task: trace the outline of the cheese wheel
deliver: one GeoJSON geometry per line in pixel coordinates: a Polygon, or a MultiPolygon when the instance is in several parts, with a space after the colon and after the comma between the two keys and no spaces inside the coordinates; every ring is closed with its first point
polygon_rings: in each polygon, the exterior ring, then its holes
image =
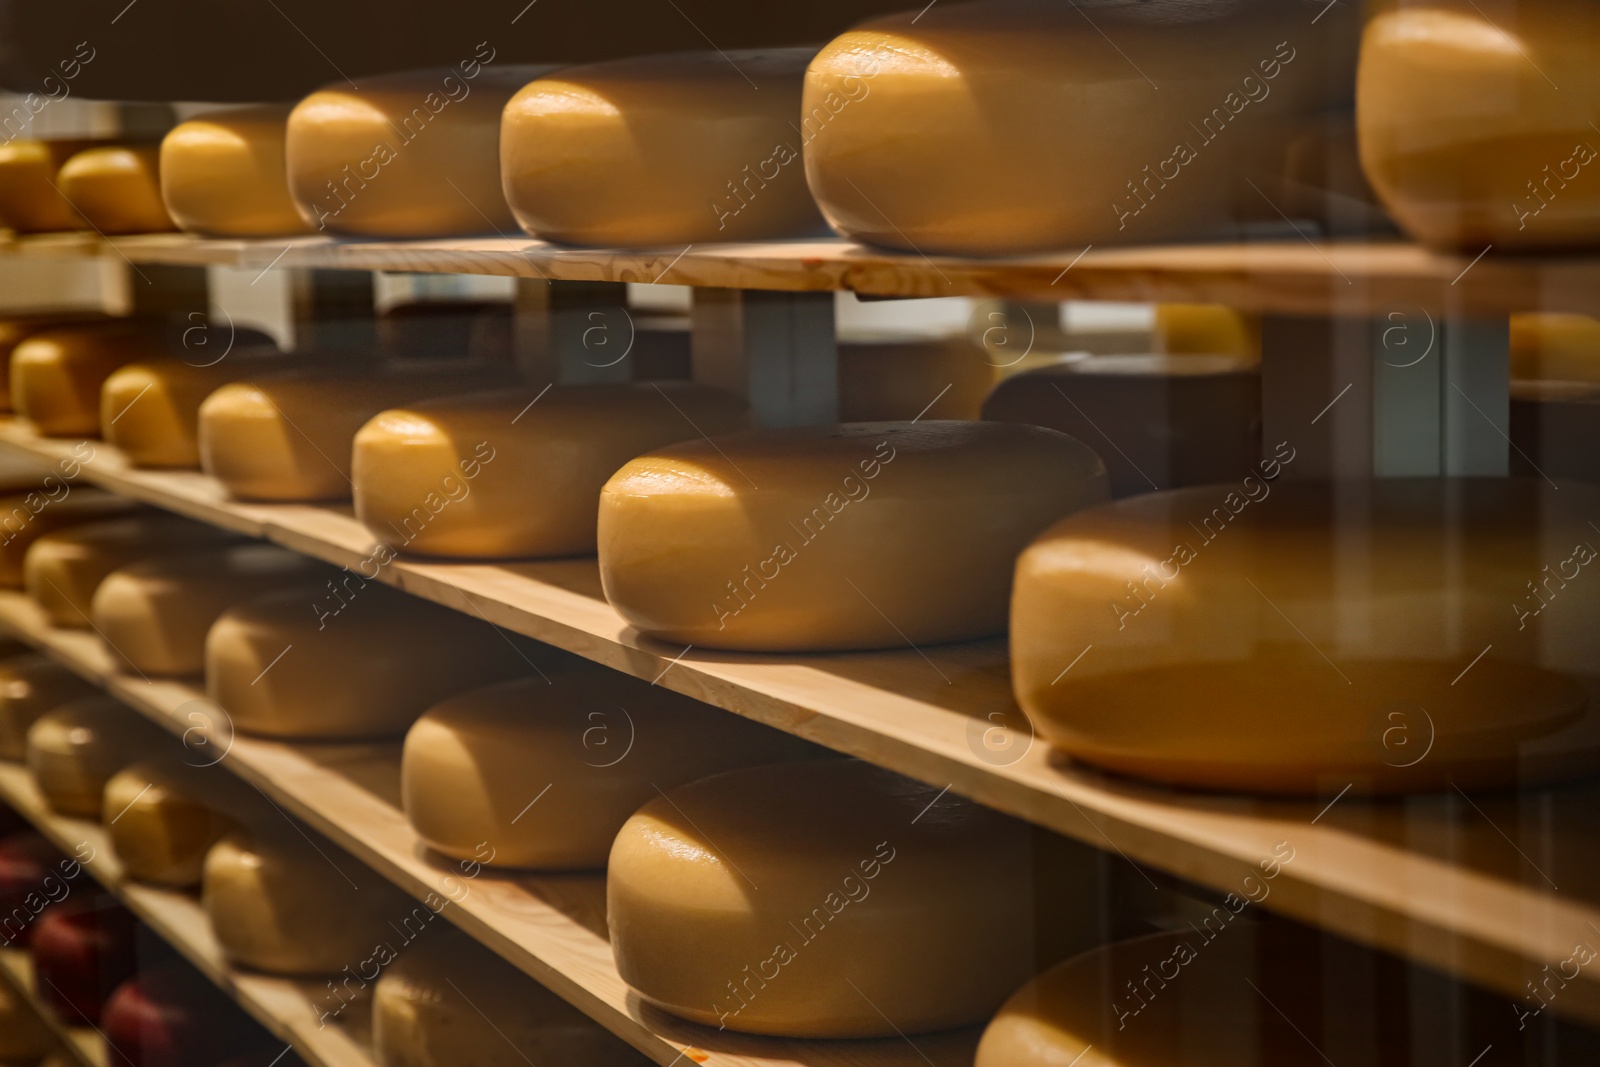
{"type": "MultiPolygon", "coordinates": [[[[825,760],[735,770],[669,791],[646,804],[625,823],[610,851],[606,911],[620,976],[648,1003],[695,1022],[746,1032],[806,1038],[878,1037],[950,1028],[983,1020],[1037,967],[1030,829],[976,804],[857,761],[825,760]]],[[[1052,897],[1054,915],[1085,931],[1094,924],[1083,899],[1052,897]]]]}
{"type": "Polygon", "coordinates": [[[838,380],[840,421],[847,422],[903,421],[920,418],[934,420],[977,419],[983,400],[995,383],[997,366],[984,349],[960,335],[931,339],[887,336],[841,339],[838,345],[838,380]]]}
{"type": "Polygon", "coordinates": [[[16,347],[33,335],[44,330],[102,320],[106,317],[98,312],[63,311],[55,313],[0,318],[0,372],[0,411],[11,411],[13,407],[10,388],[10,361],[16,347]]]}
{"type": "Polygon", "coordinates": [[[528,1064],[581,1064],[587,1067],[641,1067],[649,1061],[543,987],[461,933],[446,929],[432,932],[400,953],[377,980],[373,995],[372,1028],[375,1057],[381,1067],[524,1067],[528,1064]]]}
{"type": "Polygon", "coordinates": [[[521,651],[476,619],[371,582],[360,586],[348,601],[333,600],[323,588],[308,586],[283,590],[230,607],[214,623],[206,640],[206,679],[209,698],[228,712],[236,729],[246,734],[328,740],[400,736],[426,708],[455,692],[527,673],[531,663],[521,651]]]}
{"type": "Polygon", "coordinates": [[[19,763],[26,758],[26,739],[28,730],[40,716],[61,705],[95,693],[95,687],[72,672],[42,654],[31,653],[0,660],[0,759],[19,763]]]}
{"type": "Polygon", "coordinates": [[[574,244],[644,246],[802,236],[823,230],[823,223],[806,185],[796,127],[805,70],[814,48],[724,52],[718,50],[645,56],[564,69],[527,84],[506,105],[499,144],[505,194],[521,228],[537,237],[574,244]]]}
{"type": "Polygon", "coordinates": [[[115,658],[140,674],[154,676],[196,675],[204,672],[206,636],[216,619],[232,606],[289,586],[310,586],[317,595],[364,584],[360,578],[272,545],[250,544],[146,559],[120,568],[107,575],[95,592],[90,613],[95,628],[115,658]],[[314,589],[318,580],[327,582],[327,591],[314,589]]]}
{"type": "Polygon", "coordinates": [[[1549,478],[1562,485],[1569,478],[1600,484],[1600,382],[1540,381],[1511,381],[1509,431],[1512,450],[1509,469],[1514,476],[1549,478]]]}
{"type": "Polygon", "coordinates": [[[61,880],[75,861],[64,859],[59,849],[41,835],[31,831],[18,831],[0,839],[0,938],[8,945],[25,947],[30,943],[37,918],[50,905],[48,894],[57,893],[61,880]]]}
{"type": "Polygon", "coordinates": [[[1356,17],[1349,4],[1332,8],[1314,29],[1303,5],[1256,2],[1196,4],[1181,0],[1112,0],[1094,5],[1094,15],[1046,0],[996,0],[911,10],[871,21],[835,39],[814,58],[808,71],[799,128],[809,184],[828,221],[847,237],[920,253],[1005,254],[1177,237],[1222,227],[1243,207],[1250,217],[1280,217],[1240,180],[1242,174],[1281,172],[1283,145],[1301,118],[1347,96],[1356,17]]]}
{"type": "Polygon", "coordinates": [[[192,1064],[218,1065],[228,1052],[271,1039],[255,1027],[228,994],[185,963],[145,963],[138,974],[117,987],[108,1000],[100,1023],[106,1044],[118,1054],[113,1058],[132,1067],[185,1067],[192,1064]]]}
{"type": "Polygon", "coordinates": [[[814,749],[796,739],[614,671],[589,669],[518,680],[461,694],[432,707],[408,731],[402,759],[402,796],[408,820],[427,845],[447,856],[502,866],[553,870],[602,868],[618,830],[637,808],[663,790],[734,767],[811,755],[814,749]],[[492,858],[485,859],[484,844],[493,849],[492,858]]]}
{"type": "Polygon", "coordinates": [[[1600,139],[1590,125],[1600,104],[1600,63],[1596,63],[1600,11],[1584,0],[1529,0],[1516,5],[1515,17],[1490,13],[1473,0],[1432,0],[1424,6],[1387,5],[1370,19],[1362,41],[1357,103],[1361,160],[1373,187],[1404,232],[1429,245],[1477,254],[1490,244],[1503,251],[1593,247],[1600,239],[1600,180],[1586,173],[1600,158],[1600,139]]]}
{"type": "Polygon", "coordinates": [[[88,819],[101,818],[105,785],[116,772],[154,748],[151,732],[135,711],[110,698],[98,695],[80,698],[41,715],[27,731],[26,762],[47,805],[59,814],[88,819]]]}
{"type": "Polygon", "coordinates": [[[1261,377],[1253,361],[1227,356],[1146,356],[1099,356],[1059,363],[1012,376],[998,385],[983,406],[985,419],[1027,423],[1065,432],[1094,447],[1106,460],[1112,495],[1120,497],[1162,489],[1241,478],[1250,473],[1261,454],[1261,377]]]}
{"type": "Polygon", "coordinates": [[[61,194],[58,174],[66,160],[94,144],[86,140],[42,140],[16,139],[0,145],[0,224],[19,233],[33,233],[83,229],[84,221],[61,194]]]}
{"type": "Polygon", "coordinates": [[[98,437],[100,427],[100,395],[103,384],[113,371],[128,363],[166,355],[169,350],[165,327],[160,321],[145,319],[117,319],[56,328],[32,334],[12,351],[10,367],[11,399],[18,413],[32,422],[38,433],[48,436],[98,437]]]}
{"type": "Polygon", "coordinates": [[[198,885],[208,850],[232,827],[229,818],[208,806],[199,796],[204,784],[179,766],[138,763],[119,770],[105,785],[102,814],[110,842],[127,876],[137,880],[180,889],[198,885]]]}
{"type": "Polygon", "coordinates": [[[54,486],[19,495],[0,498],[0,587],[18,589],[24,586],[24,562],[27,551],[39,538],[49,533],[85,523],[125,518],[150,513],[148,509],[100,489],[57,482],[54,486]]]}
{"type": "Polygon", "coordinates": [[[1168,355],[1184,355],[1191,354],[1232,356],[1256,362],[1261,357],[1259,317],[1221,305],[1191,304],[1161,304],[1155,306],[1155,328],[1158,351],[1168,355]]]}
{"type": "Polygon", "coordinates": [[[171,514],[154,514],[78,525],[41,536],[27,551],[24,561],[24,589],[53,626],[87,629],[92,626],[91,603],[101,581],[111,572],[141,559],[215,547],[239,540],[238,536],[211,526],[171,514]]]}
{"type": "Polygon", "coordinates": [[[1273,481],[1253,475],[1240,483],[1149,494],[1073,515],[1043,534],[1018,561],[1011,631],[1012,675],[1018,700],[1042,736],[1072,756],[1107,769],[1181,785],[1289,795],[1345,789],[1377,793],[1527,785],[1591,771],[1600,763],[1600,717],[1590,705],[1599,691],[1591,640],[1600,629],[1600,600],[1570,587],[1597,554],[1589,517],[1600,512],[1600,489],[1572,481],[1557,492],[1539,479],[1383,480],[1355,485],[1273,481]]]}
{"type": "Polygon", "coordinates": [[[133,144],[89,148],[72,156],[61,167],[56,180],[61,194],[91,228],[103,235],[131,234],[170,231],[176,228],[162,201],[159,174],[159,145],[133,144]]]}
{"type": "Polygon", "coordinates": [[[36,998],[61,1022],[71,1026],[97,1025],[111,992],[134,973],[137,963],[137,924],[132,914],[112,898],[92,890],[46,908],[35,930],[32,946],[36,998]]]}
{"type": "Polygon", "coordinates": [[[1058,517],[1107,498],[1106,467],[1090,448],[1055,431],[1004,423],[871,423],[750,433],[682,443],[632,460],[606,483],[599,507],[599,555],[604,595],[629,623],[651,637],[700,647],[777,651],[881,648],[969,639],[1004,630],[1013,559],[1033,536],[1058,517]]]}
{"type": "Polygon", "coordinates": [[[455,557],[550,557],[592,553],[596,549],[595,516],[602,486],[628,459],[687,437],[734,432],[750,425],[747,403],[733,393],[694,384],[653,384],[557,385],[545,391],[503,391],[419,403],[379,414],[356,434],[352,461],[356,515],[375,535],[408,552],[455,557]]]}
{"type": "Polygon", "coordinates": [[[36,1063],[55,1047],[55,1038],[43,1020],[26,998],[8,982],[0,982],[0,1064],[19,1065],[36,1063]]]}
{"type": "Polygon", "coordinates": [[[202,468],[240,499],[273,501],[338,500],[348,498],[352,490],[349,465],[353,439],[363,424],[383,410],[430,397],[510,385],[515,379],[507,368],[473,366],[433,367],[406,366],[326,374],[281,375],[231,383],[218,388],[199,407],[199,440],[202,468]]]}
{"type": "Polygon", "coordinates": [[[449,69],[420,70],[363,79],[359,88],[341,82],[308,95],[287,118],[286,149],[289,190],[303,219],[317,231],[381,237],[426,237],[511,231],[516,226],[501,189],[498,144],[502,109],[516,91],[549,67],[489,67],[467,60],[459,72],[449,69]]]}
{"type": "Polygon", "coordinates": [[[1585,315],[1558,313],[1529,313],[1510,316],[1510,369],[1513,380],[1549,380],[1600,383],[1600,321],[1585,315]]]}
{"type": "Polygon", "coordinates": [[[201,900],[222,954],[233,964],[270,973],[290,975],[333,974],[347,967],[359,969],[393,933],[385,919],[398,922],[413,912],[395,891],[364,877],[365,891],[358,891],[329,855],[282,825],[259,834],[229,833],[210,849],[204,861],[201,900]]]}
{"type": "Polygon", "coordinates": [[[179,229],[215,237],[271,237],[312,232],[312,228],[301,218],[288,191],[285,158],[286,123],[290,107],[283,105],[265,105],[205,112],[171,129],[160,146],[160,185],[163,202],[179,229]]]}

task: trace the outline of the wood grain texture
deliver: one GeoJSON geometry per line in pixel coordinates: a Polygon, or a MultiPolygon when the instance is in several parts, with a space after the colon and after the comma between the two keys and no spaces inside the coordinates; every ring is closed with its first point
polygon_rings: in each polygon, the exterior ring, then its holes
{"type": "Polygon", "coordinates": [[[0,950],[0,982],[4,982],[25,999],[59,1041],[61,1049],[76,1067],[109,1067],[109,1051],[98,1033],[90,1026],[67,1026],[37,998],[35,970],[29,953],[24,949],[9,948],[0,950]]]}

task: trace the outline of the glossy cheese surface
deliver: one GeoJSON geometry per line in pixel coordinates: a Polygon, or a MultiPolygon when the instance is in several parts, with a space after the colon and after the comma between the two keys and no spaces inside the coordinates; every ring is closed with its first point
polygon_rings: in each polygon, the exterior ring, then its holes
{"type": "Polygon", "coordinates": [[[92,142],[77,140],[39,140],[17,139],[0,146],[0,224],[21,233],[54,232],[83,228],[82,218],[61,194],[58,173],[67,159],[90,146],[92,142]]]}
{"type": "Polygon", "coordinates": [[[91,605],[99,584],[111,571],[143,559],[206,549],[237,541],[238,536],[203,523],[169,514],[154,514],[78,525],[44,535],[33,542],[24,559],[24,588],[54,626],[87,629],[92,626],[91,605]]]}
{"type": "Polygon", "coordinates": [[[38,718],[27,731],[26,762],[46,803],[59,814],[97,820],[102,814],[104,788],[114,774],[153,748],[152,737],[137,712],[105,696],[88,696],[60,706],[38,718]]]}
{"type": "Polygon", "coordinates": [[[0,983],[0,1064],[19,1065],[38,1063],[55,1045],[55,1037],[30,1003],[8,983],[0,983]]]}
{"type": "Polygon", "coordinates": [[[250,544],[155,557],[124,566],[108,574],[96,590],[89,611],[96,631],[103,637],[111,654],[136,672],[152,676],[196,675],[204,671],[206,635],[217,618],[231,606],[293,585],[318,593],[317,582],[329,583],[319,591],[326,596],[339,576],[349,578],[333,568],[276,546],[250,544]]]}
{"type": "Polygon", "coordinates": [[[203,781],[191,768],[142,763],[121,769],[105,784],[102,818],[112,846],[126,874],[136,880],[176,888],[198,886],[207,852],[230,829],[231,821],[199,800],[203,781]]]}
{"type": "Polygon", "coordinates": [[[135,361],[165,356],[169,350],[164,323],[147,320],[115,320],[56,328],[34,334],[11,351],[10,384],[13,406],[45,436],[98,437],[100,430],[100,394],[105,381],[116,369],[135,361]]]}
{"type": "Polygon", "coordinates": [[[1155,333],[1160,352],[1169,355],[1193,354],[1235,357],[1258,362],[1261,354],[1260,326],[1259,317],[1222,305],[1192,304],[1157,304],[1155,308],[1155,333]]]}
{"type": "Polygon", "coordinates": [[[100,409],[101,436],[120,450],[134,466],[164,468],[196,468],[200,466],[199,409],[207,397],[223,385],[263,375],[271,375],[303,368],[304,361],[252,350],[151,360],[123,366],[107,377],[101,390],[100,409]]]}
{"type": "Polygon", "coordinates": [[[207,695],[228,712],[238,732],[268,736],[316,739],[349,739],[400,736],[427,707],[456,692],[523,674],[532,669],[517,649],[480,620],[358,578],[336,595],[320,585],[290,588],[235,605],[224,612],[210,630],[206,643],[207,695]]]}
{"type": "Polygon", "coordinates": [[[268,237],[312,232],[312,228],[301,218],[289,194],[285,158],[286,124],[290,108],[285,105],[264,105],[203,113],[174,127],[163,139],[160,151],[160,177],[163,202],[179,228],[189,232],[218,237],[268,237]]]}
{"type": "MultiPolygon", "coordinates": [[[[1032,869],[1027,828],[970,802],[857,761],[825,760],[774,765],[729,772],[669,791],[644,805],[622,828],[611,851],[606,894],[613,949],[621,975],[647,1002],[695,1022],[747,1032],[809,1038],[894,1036],[981,1022],[1036,968],[1032,869]]],[[[1054,897],[1055,912],[1084,927],[1081,900],[1054,897]]]]}
{"type": "Polygon", "coordinates": [[[408,820],[427,845],[447,856],[500,866],[551,869],[602,869],[617,831],[635,810],[663,790],[736,767],[810,755],[811,746],[677,694],[609,671],[581,670],[519,680],[457,695],[429,709],[408,731],[402,762],[402,793],[408,820]]]}
{"type": "Polygon", "coordinates": [[[352,461],[356,515],[377,536],[408,552],[458,557],[519,557],[588,554],[595,550],[595,517],[602,486],[617,469],[638,455],[685,438],[734,432],[751,424],[746,403],[736,395],[709,387],[672,383],[556,386],[546,392],[514,390],[423,402],[379,414],[356,434],[352,461]]]}
{"type": "Polygon", "coordinates": [[[199,442],[202,469],[242,499],[273,501],[337,500],[351,495],[350,463],[353,440],[361,426],[385,409],[427,398],[512,384],[514,378],[508,369],[477,366],[426,368],[407,366],[362,371],[264,376],[221,386],[200,405],[199,442]]]}
{"type": "Polygon", "coordinates": [[[1600,321],[1585,315],[1561,313],[1531,313],[1510,316],[1511,376],[1513,380],[1534,380],[1600,383],[1600,321]]]}
{"type": "Polygon", "coordinates": [[[694,52],[649,56],[563,69],[526,85],[506,105],[499,149],[506,195],[521,227],[534,236],[573,244],[643,246],[804,236],[824,229],[806,183],[794,118],[799,114],[804,73],[813,48],[760,51],[694,52]]]}
{"type": "Polygon", "coordinates": [[[151,233],[170,231],[176,228],[162,201],[159,174],[160,148],[156,145],[135,144],[88,148],[72,156],[61,166],[56,182],[62,195],[91,228],[104,235],[151,233]]]}
{"type": "Polygon", "coordinates": [[[988,0],[911,10],[865,23],[830,42],[810,64],[799,123],[809,184],[829,223],[848,237],[907,251],[996,254],[1076,248],[1092,243],[1159,240],[1218,229],[1237,217],[1279,218],[1241,178],[1282,171],[1284,147],[1301,117],[1347,97],[1356,21],[1352,7],[1340,5],[1308,34],[1298,6],[1255,2],[1206,5],[1173,0],[1096,2],[1092,17],[1075,7],[1038,0],[988,0]]]}
{"type": "Polygon", "coordinates": [[[633,460],[612,476],[601,496],[599,531],[601,577],[608,601],[638,630],[664,640],[713,648],[784,651],[893,647],[979,637],[1004,630],[1013,558],[1033,536],[1057,518],[1107,497],[1105,466],[1090,448],[1055,431],[998,422],[852,423],[833,427],[757,432],[679,444],[633,460]]]}
{"type": "Polygon", "coordinates": [[[100,489],[58,482],[54,485],[26,493],[0,498],[0,587],[19,589],[24,586],[24,568],[26,553],[36,541],[44,535],[80,524],[126,518],[148,513],[144,507],[100,489]]]}
{"type": "Polygon", "coordinates": [[[10,387],[10,359],[16,347],[33,335],[43,330],[101,320],[107,317],[100,313],[91,311],[64,311],[59,313],[34,315],[8,316],[0,319],[0,372],[0,410],[7,411],[13,410],[10,387]]]}
{"type": "Polygon", "coordinates": [[[1427,244],[1476,254],[1492,243],[1498,251],[1581,248],[1600,244],[1600,179],[1591,173],[1600,162],[1600,137],[1591,126],[1600,98],[1600,11],[1584,0],[1533,0],[1498,13],[1471,0],[1429,0],[1427,4],[1389,6],[1371,18],[1362,40],[1357,109],[1361,159],[1369,179],[1392,216],[1407,234],[1427,244]]]}
{"type": "Polygon", "coordinates": [[[1045,532],[1018,561],[1011,630],[1012,680],[1020,703],[1043,737],[1072,756],[1107,769],[1181,785],[1232,791],[1301,795],[1343,789],[1387,793],[1529,785],[1593,770],[1600,761],[1593,637],[1600,629],[1600,599],[1581,580],[1600,544],[1587,519],[1600,508],[1600,489],[1571,481],[1554,490],[1541,479],[1381,480],[1334,489],[1326,482],[1271,482],[1259,474],[1237,483],[1149,494],[1078,513],[1045,532]]]}
{"type": "Polygon", "coordinates": [[[438,69],[362,78],[359,89],[340,82],[308,95],[288,115],[286,149],[289,189],[303,219],[316,231],[382,237],[424,237],[513,231],[515,224],[502,192],[498,157],[501,112],[512,93],[550,68],[489,66],[466,60],[462,70],[438,69]]]}
{"type": "Polygon", "coordinates": [[[72,672],[40,653],[26,653],[0,660],[0,759],[15,762],[25,760],[27,731],[40,716],[63,704],[95,694],[95,688],[72,672]]]}
{"type": "Polygon", "coordinates": [[[976,419],[984,399],[997,377],[998,363],[985,349],[962,336],[930,339],[885,336],[868,338],[840,339],[838,347],[839,412],[841,422],[867,422],[921,419],[976,419]]]}

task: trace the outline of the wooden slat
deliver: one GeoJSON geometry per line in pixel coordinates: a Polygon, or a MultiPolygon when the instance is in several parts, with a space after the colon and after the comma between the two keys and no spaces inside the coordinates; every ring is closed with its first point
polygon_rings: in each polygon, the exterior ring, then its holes
{"type": "Polygon", "coordinates": [[[61,1048],[78,1067],[108,1067],[109,1052],[99,1033],[92,1027],[66,1025],[37,998],[35,972],[30,955],[25,949],[0,949],[0,979],[9,985],[26,1000],[58,1040],[61,1048]]]}

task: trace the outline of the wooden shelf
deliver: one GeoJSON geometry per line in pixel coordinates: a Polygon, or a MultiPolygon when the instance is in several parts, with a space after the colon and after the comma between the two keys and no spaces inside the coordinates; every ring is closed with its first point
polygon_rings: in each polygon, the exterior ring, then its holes
{"type": "Polygon", "coordinates": [[[57,1039],[62,1049],[78,1067],[109,1067],[109,1052],[99,1033],[92,1027],[66,1025],[37,998],[35,973],[31,957],[25,949],[0,949],[0,980],[8,984],[27,1001],[57,1039]]]}
{"type": "MultiPolygon", "coordinates": [[[[198,900],[190,895],[141,884],[125,877],[104,829],[97,822],[61,817],[48,808],[28,771],[20,765],[0,762],[0,800],[17,811],[67,855],[81,858],[86,872],[116,895],[140,920],[228,994],[273,1035],[288,1044],[312,1067],[374,1067],[366,1047],[366,1021],[353,1009],[339,1018],[349,1026],[321,1024],[321,983],[311,980],[292,980],[236,971],[225,962],[198,900]]],[[[7,620],[33,607],[16,594],[7,594],[7,620]]],[[[88,1067],[108,1067],[104,1047],[99,1044],[98,1059],[87,1061],[88,1067]]],[[[98,1045],[100,1037],[91,1029],[86,1032],[98,1045]]]]}
{"type": "MultiPolygon", "coordinates": [[[[377,573],[386,583],[728,710],[984,803],[1077,839],[1224,892],[1240,891],[1242,880],[1283,841],[1296,853],[1273,885],[1269,908],[1361,942],[1412,958],[1517,998],[1543,966],[1567,959],[1576,943],[1600,940],[1600,865],[1589,842],[1600,811],[1600,784],[1471,798],[1457,793],[1383,802],[1293,802],[1187,793],[1119,779],[1062,761],[1028,736],[1028,723],[1012,699],[1005,644],[990,641],[895,652],[776,657],[688,650],[654,643],[632,631],[602,598],[595,561],[581,559],[494,566],[397,560],[377,573]],[[996,728],[1013,730],[1004,757],[983,743],[996,728]]],[[[113,449],[98,442],[80,477],[119,493],[274,542],[338,565],[355,567],[372,556],[373,539],[344,508],[240,505],[228,502],[215,482],[197,473],[131,471],[113,449]]],[[[331,803],[327,819],[313,818],[309,799],[301,813],[368,860],[396,865],[404,884],[438,890],[444,873],[420,861],[390,797],[380,809],[357,793],[331,803]],[[341,817],[383,845],[379,856],[340,826],[341,817]]],[[[1590,969],[1569,983],[1551,1010],[1600,1025],[1600,969],[1590,969]]],[[[42,440],[16,421],[0,422],[0,442],[52,463],[72,452],[75,442],[42,440]]],[[[517,962],[573,1001],[593,1009],[595,997],[536,961],[517,962]]],[[[507,937],[466,906],[459,921],[500,950],[507,937]]],[[[285,767],[263,773],[298,782],[300,771],[285,767]]],[[[273,759],[304,760],[280,748],[261,746],[273,759]]],[[[116,682],[130,700],[143,685],[116,682]]],[[[543,935],[534,922],[513,937],[543,935]]]]}

